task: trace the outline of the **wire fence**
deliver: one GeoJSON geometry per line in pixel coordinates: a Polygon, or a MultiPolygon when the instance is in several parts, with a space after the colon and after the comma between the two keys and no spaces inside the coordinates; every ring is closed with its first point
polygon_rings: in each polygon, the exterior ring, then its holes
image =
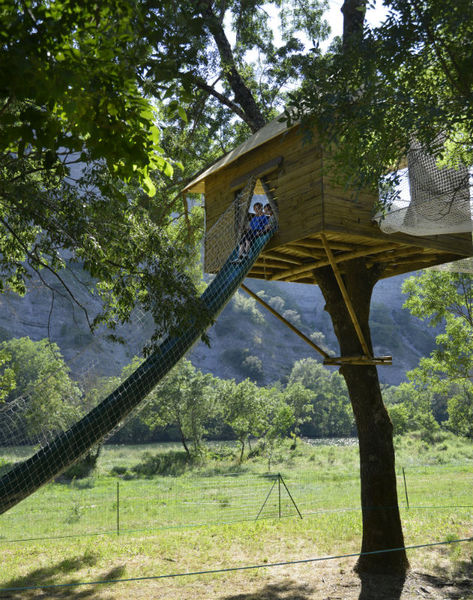
{"type": "MultiPolygon", "coordinates": [[[[34,495],[0,516],[0,543],[91,535],[119,535],[129,532],[221,524],[240,521],[274,518],[303,518],[310,515],[346,511],[360,511],[359,473],[314,473],[264,474],[260,475],[239,473],[206,477],[157,477],[152,479],[123,481],[111,478],[94,484],[89,480],[77,481],[67,485],[56,483],[45,486],[34,495]]],[[[465,510],[473,520],[473,464],[450,466],[424,466],[401,468],[397,475],[400,510],[465,510]],[[431,485],[434,477],[437,485],[431,485]]]]}

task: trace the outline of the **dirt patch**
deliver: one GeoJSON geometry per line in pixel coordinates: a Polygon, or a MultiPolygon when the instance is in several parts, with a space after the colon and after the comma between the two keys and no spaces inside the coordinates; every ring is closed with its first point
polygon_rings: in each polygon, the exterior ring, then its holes
{"type": "Polygon", "coordinates": [[[281,600],[473,600],[473,572],[468,576],[461,575],[449,577],[413,570],[405,578],[382,576],[358,576],[352,571],[353,563],[341,562],[328,566],[300,565],[263,570],[256,572],[239,572],[209,577],[190,577],[185,581],[170,581],[164,580],[131,585],[120,589],[118,586],[108,592],[107,599],[122,600],[133,598],[139,600],[281,600]]]}

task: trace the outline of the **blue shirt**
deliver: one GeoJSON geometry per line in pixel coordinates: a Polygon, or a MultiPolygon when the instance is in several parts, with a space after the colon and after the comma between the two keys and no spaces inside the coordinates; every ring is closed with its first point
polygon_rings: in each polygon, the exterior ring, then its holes
{"type": "Polygon", "coordinates": [[[264,230],[267,225],[269,221],[269,217],[266,215],[256,215],[251,218],[250,222],[250,226],[251,230],[255,232],[264,230]]]}

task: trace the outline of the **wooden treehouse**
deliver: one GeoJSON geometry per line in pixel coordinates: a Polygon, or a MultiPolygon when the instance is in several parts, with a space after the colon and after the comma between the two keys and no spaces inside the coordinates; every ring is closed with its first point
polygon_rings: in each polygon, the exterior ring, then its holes
{"type": "MultiPolygon", "coordinates": [[[[235,199],[237,193],[241,191],[251,176],[259,177],[254,194],[270,193],[278,207],[279,229],[250,270],[248,277],[261,279],[316,284],[315,270],[331,264],[342,288],[343,274],[351,259],[365,257],[368,265],[377,263],[383,266],[382,278],[388,277],[471,256],[473,252],[471,233],[423,236],[411,236],[403,233],[385,234],[373,219],[373,209],[378,199],[373,193],[351,191],[336,183],[329,167],[329,158],[315,138],[311,143],[303,142],[299,124],[287,128],[284,123],[272,121],[242,144],[204,171],[186,186],[184,192],[204,194],[205,198],[206,231],[208,231],[235,199]]],[[[205,249],[204,267],[207,272],[213,272],[207,258],[210,248],[205,249]]],[[[390,357],[383,357],[373,363],[388,364],[390,357]]],[[[344,299],[350,312],[350,298],[344,299]]],[[[356,329],[356,314],[353,321],[356,329]]]]}

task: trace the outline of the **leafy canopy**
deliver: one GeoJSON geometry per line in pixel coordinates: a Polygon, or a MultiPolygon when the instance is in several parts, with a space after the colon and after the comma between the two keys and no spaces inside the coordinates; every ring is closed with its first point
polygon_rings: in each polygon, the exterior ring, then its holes
{"type": "Polygon", "coordinates": [[[396,169],[402,162],[413,139],[417,139],[426,151],[454,164],[459,160],[469,165],[473,164],[473,80],[471,66],[473,62],[473,6],[470,0],[461,0],[453,3],[440,0],[388,0],[385,4],[388,10],[387,18],[381,25],[371,28],[365,25],[363,32],[342,43],[337,39],[325,55],[315,54],[305,67],[300,91],[292,96],[290,118],[302,117],[309,127],[315,123],[326,141],[331,143],[340,176],[356,185],[370,187],[377,192],[379,182],[389,169],[396,169]],[[441,133],[446,143],[439,142],[441,133]]]}
{"type": "Polygon", "coordinates": [[[447,406],[448,420],[446,424],[456,433],[473,437],[473,278],[470,274],[427,271],[418,276],[409,278],[404,285],[404,292],[408,294],[406,305],[416,317],[429,319],[431,325],[444,324],[444,331],[437,336],[436,341],[437,346],[430,356],[421,360],[418,368],[408,374],[417,392],[429,392],[433,400],[440,398],[447,406]]]}
{"type": "MultiPolygon", "coordinates": [[[[92,328],[103,322],[112,327],[119,321],[126,321],[137,302],[154,314],[156,321],[155,339],[175,329],[179,320],[185,326],[187,317],[197,319],[202,312],[196,297],[195,273],[196,247],[190,244],[182,226],[174,224],[171,204],[155,210],[156,205],[142,190],[154,194],[157,185],[150,176],[158,170],[160,187],[173,173],[172,165],[164,156],[160,143],[158,90],[153,99],[146,95],[144,81],[149,65],[150,47],[143,34],[146,4],[132,0],[97,2],[26,0],[3,0],[0,4],[1,28],[0,92],[0,292],[6,289],[23,294],[33,273],[56,295],[63,295],[84,310],[92,328]],[[60,271],[68,267],[81,288],[93,288],[102,301],[102,309],[98,315],[90,315],[60,271]],[[94,279],[78,278],[74,263],[79,263],[94,279]]],[[[164,68],[160,74],[161,85],[170,85],[169,73],[164,68]]],[[[191,215],[189,229],[196,219],[191,215]]]]}

